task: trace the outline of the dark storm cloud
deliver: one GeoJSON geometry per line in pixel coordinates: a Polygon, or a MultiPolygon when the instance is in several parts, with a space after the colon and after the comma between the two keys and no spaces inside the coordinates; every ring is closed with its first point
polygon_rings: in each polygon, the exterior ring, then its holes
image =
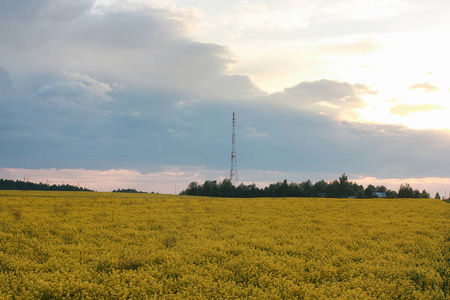
{"type": "MultiPolygon", "coordinates": [[[[148,172],[158,165],[179,165],[192,166],[199,165],[214,169],[228,169],[231,137],[231,115],[235,110],[237,118],[237,147],[240,169],[271,170],[297,172],[316,172],[362,174],[370,176],[445,176],[444,170],[450,168],[450,161],[445,159],[445,153],[450,145],[448,133],[441,131],[414,131],[401,126],[365,124],[339,121],[334,116],[267,105],[260,106],[251,102],[220,102],[186,100],[183,95],[168,92],[124,89],[112,94],[110,99],[96,98],[90,102],[75,100],[59,105],[63,98],[58,90],[51,98],[41,94],[36,98],[2,100],[6,107],[2,119],[0,138],[6,147],[1,147],[0,164],[4,167],[38,168],[43,167],[100,169],[111,168],[130,168],[148,172]]],[[[70,97],[85,97],[90,90],[80,86],[82,94],[72,93],[70,97]]]]}

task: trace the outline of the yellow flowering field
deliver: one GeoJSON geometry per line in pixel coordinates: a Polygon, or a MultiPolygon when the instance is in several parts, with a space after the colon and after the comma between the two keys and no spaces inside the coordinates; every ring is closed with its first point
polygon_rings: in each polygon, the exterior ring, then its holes
{"type": "Polygon", "coordinates": [[[0,191],[0,299],[450,299],[450,204],[434,199],[335,199],[287,198],[233,199],[168,195],[78,192],[0,191]]]}

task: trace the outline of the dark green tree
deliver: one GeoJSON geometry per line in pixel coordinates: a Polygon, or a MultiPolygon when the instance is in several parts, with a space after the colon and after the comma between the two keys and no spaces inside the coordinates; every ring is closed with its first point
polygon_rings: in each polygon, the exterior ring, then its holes
{"type": "Polygon", "coordinates": [[[364,187],[361,185],[356,184],[358,183],[352,182],[350,183],[349,196],[355,196],[358,198],[364,198],[364,187]]]}
{"type": "Polygon", "coordinates": [[[396,198],[398,195],[399,194],[395,191],[389,190],[389,188],[386,192],[386,196],[390,198],[396,198]]]}
{"type": "Polygon", "coordinates": [[[221,197],[235,197],[235,188],[231,182],[229,178],[225,178],[219,185],[218,196],[221,197]]]}
{"type": "Polygon", "coordinates": [[[387,192],[387,188],[385,186],[381,185],[382,186],[378,186],[375,188],[375,192],[387,193],[385,192],[387,192]]]}
{"type": "Polygon", "coordinates": [[[414,195],[413,198],[421,198],[421,193],[418,189],[414,189],[413,192],[414,195]]]}
{"type": "Polygon", "coordinates": [[[365,196],[364,189],[360,190],[359,190],[356,195],[357,198],[365,198],[365,196]]]}
{"type": "Polygon", "coordinates": [[[307,180],[307,181],[300,183],[299,187],[300,191],[300,195],[303,197],[312,197],[316,196],[315,189],[314,191],[314,186],[310,180],[307,180]]]}
{"type": "Polygon", "coordinates": [[[423,190],[420,194],[420,198],[430,198],[430,194],[424,189],[423,190]]]}
{"type": "Polygon", "coordinates": [[[199,184],[196,182],[191,182],[190,184],[189,182],[188,188],[180,194],[189,195],[198,195],[199,190],[199,184]]]}
{"type": "Polygon", "coordinates": [[[201,195],[203,196],[207,196],[214,197],[218,196],[218,193],[219,189],[216,181],[206,180],[203,185],[201,191],[201,195]]]}
{"type": "Polygon", "coordinates": [[[415,197],[415,193],[412,188],[408,183],[404,184],[401,184],[400,189],[399,187],[398,197],[401,198],[413,198],[415,197]]]}
{"type": "Polygon", "coordinates": [[[328,184],[322,179],[322,180],[316,182],[313,187],[314,187],[315,196],[320,197],[327,197],[327,188],[328,184]]]}
{"type": "Polygon", "coordinates": [[[350,184],[348,180],[348,176],[344,173],[339,178],[338,197],[345,198],[347,198],[350,194],[350,184]]]}
{"type": "Polygon", "coordinates": [[[376,190],[376,188],[372,185],[370,183],[364,191],[364,194],[366,198],[373,198],[374,194],[374,193],[376,190]]]}
{"type": "Polygon", "coordinates": [[[327,197],[334,198],[339,198],[340,196],[340,182],[337,180],[335,180],[327,184],[326,192],[327,196],[327,197]]]}

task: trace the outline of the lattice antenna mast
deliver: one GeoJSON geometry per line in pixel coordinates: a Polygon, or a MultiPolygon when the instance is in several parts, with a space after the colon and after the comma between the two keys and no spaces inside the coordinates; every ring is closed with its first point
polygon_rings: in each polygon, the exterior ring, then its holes
{"type": "Polygon", "coordinates": [[[238,181],[237,165],[236,158],[236,153],[235,144],[236,140],[235,133],[235,129],[236,125],[235,120],[235,114],[233,111],[232,126],[232,142],[231,161],[230,180],[230,182],[234,185],[236,185],[238,181]]]}

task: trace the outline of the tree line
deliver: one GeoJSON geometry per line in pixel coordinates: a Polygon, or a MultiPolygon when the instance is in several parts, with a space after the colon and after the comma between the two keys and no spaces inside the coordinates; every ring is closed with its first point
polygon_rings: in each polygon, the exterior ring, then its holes
{"type": "Polygon", "coordinates": [[[57,185],[55,184],[51,185],[46,183],[35,183],[27,181],[15,180],[10,180],[1,178],[0,181],[0,190],[32,190],[55,191],[94,191],[89,189],[77,186],[66,184],[57,185]]]}
{"type": "MultiPolygon", "coordinates": [[[[382,195],[391,198],[430,198],[429,193],[424,189],[421,193],[418,189],[414,189],[408,184],[402,184],[398,191],[389,190],[384,186],[380,186],[368,185],[365,189],[363,186],[348,180],[348,176],[344,173],[336,180],[328,182],[321,180],[313,183],[309,180],[299,183],[292,182],[288,183],[286,179],[284,181],[271,184],[263,188],[259,188],[254,184],[246,185],[242,183],[238,186],[234,186],[228,177],[221,182],[214,180],[206,180],[202,185],[196,182],[192,182],[188,185],[187,189],[182,191],[179,195],[209,196],[212,197],[227,197],[246,198],[269,197],[312,197],[335,198],[346,198],[350,197],[359,198],[373,198],[382,195]]],[[[438,193],[435,197],[441,199],[438,193]]]]}

